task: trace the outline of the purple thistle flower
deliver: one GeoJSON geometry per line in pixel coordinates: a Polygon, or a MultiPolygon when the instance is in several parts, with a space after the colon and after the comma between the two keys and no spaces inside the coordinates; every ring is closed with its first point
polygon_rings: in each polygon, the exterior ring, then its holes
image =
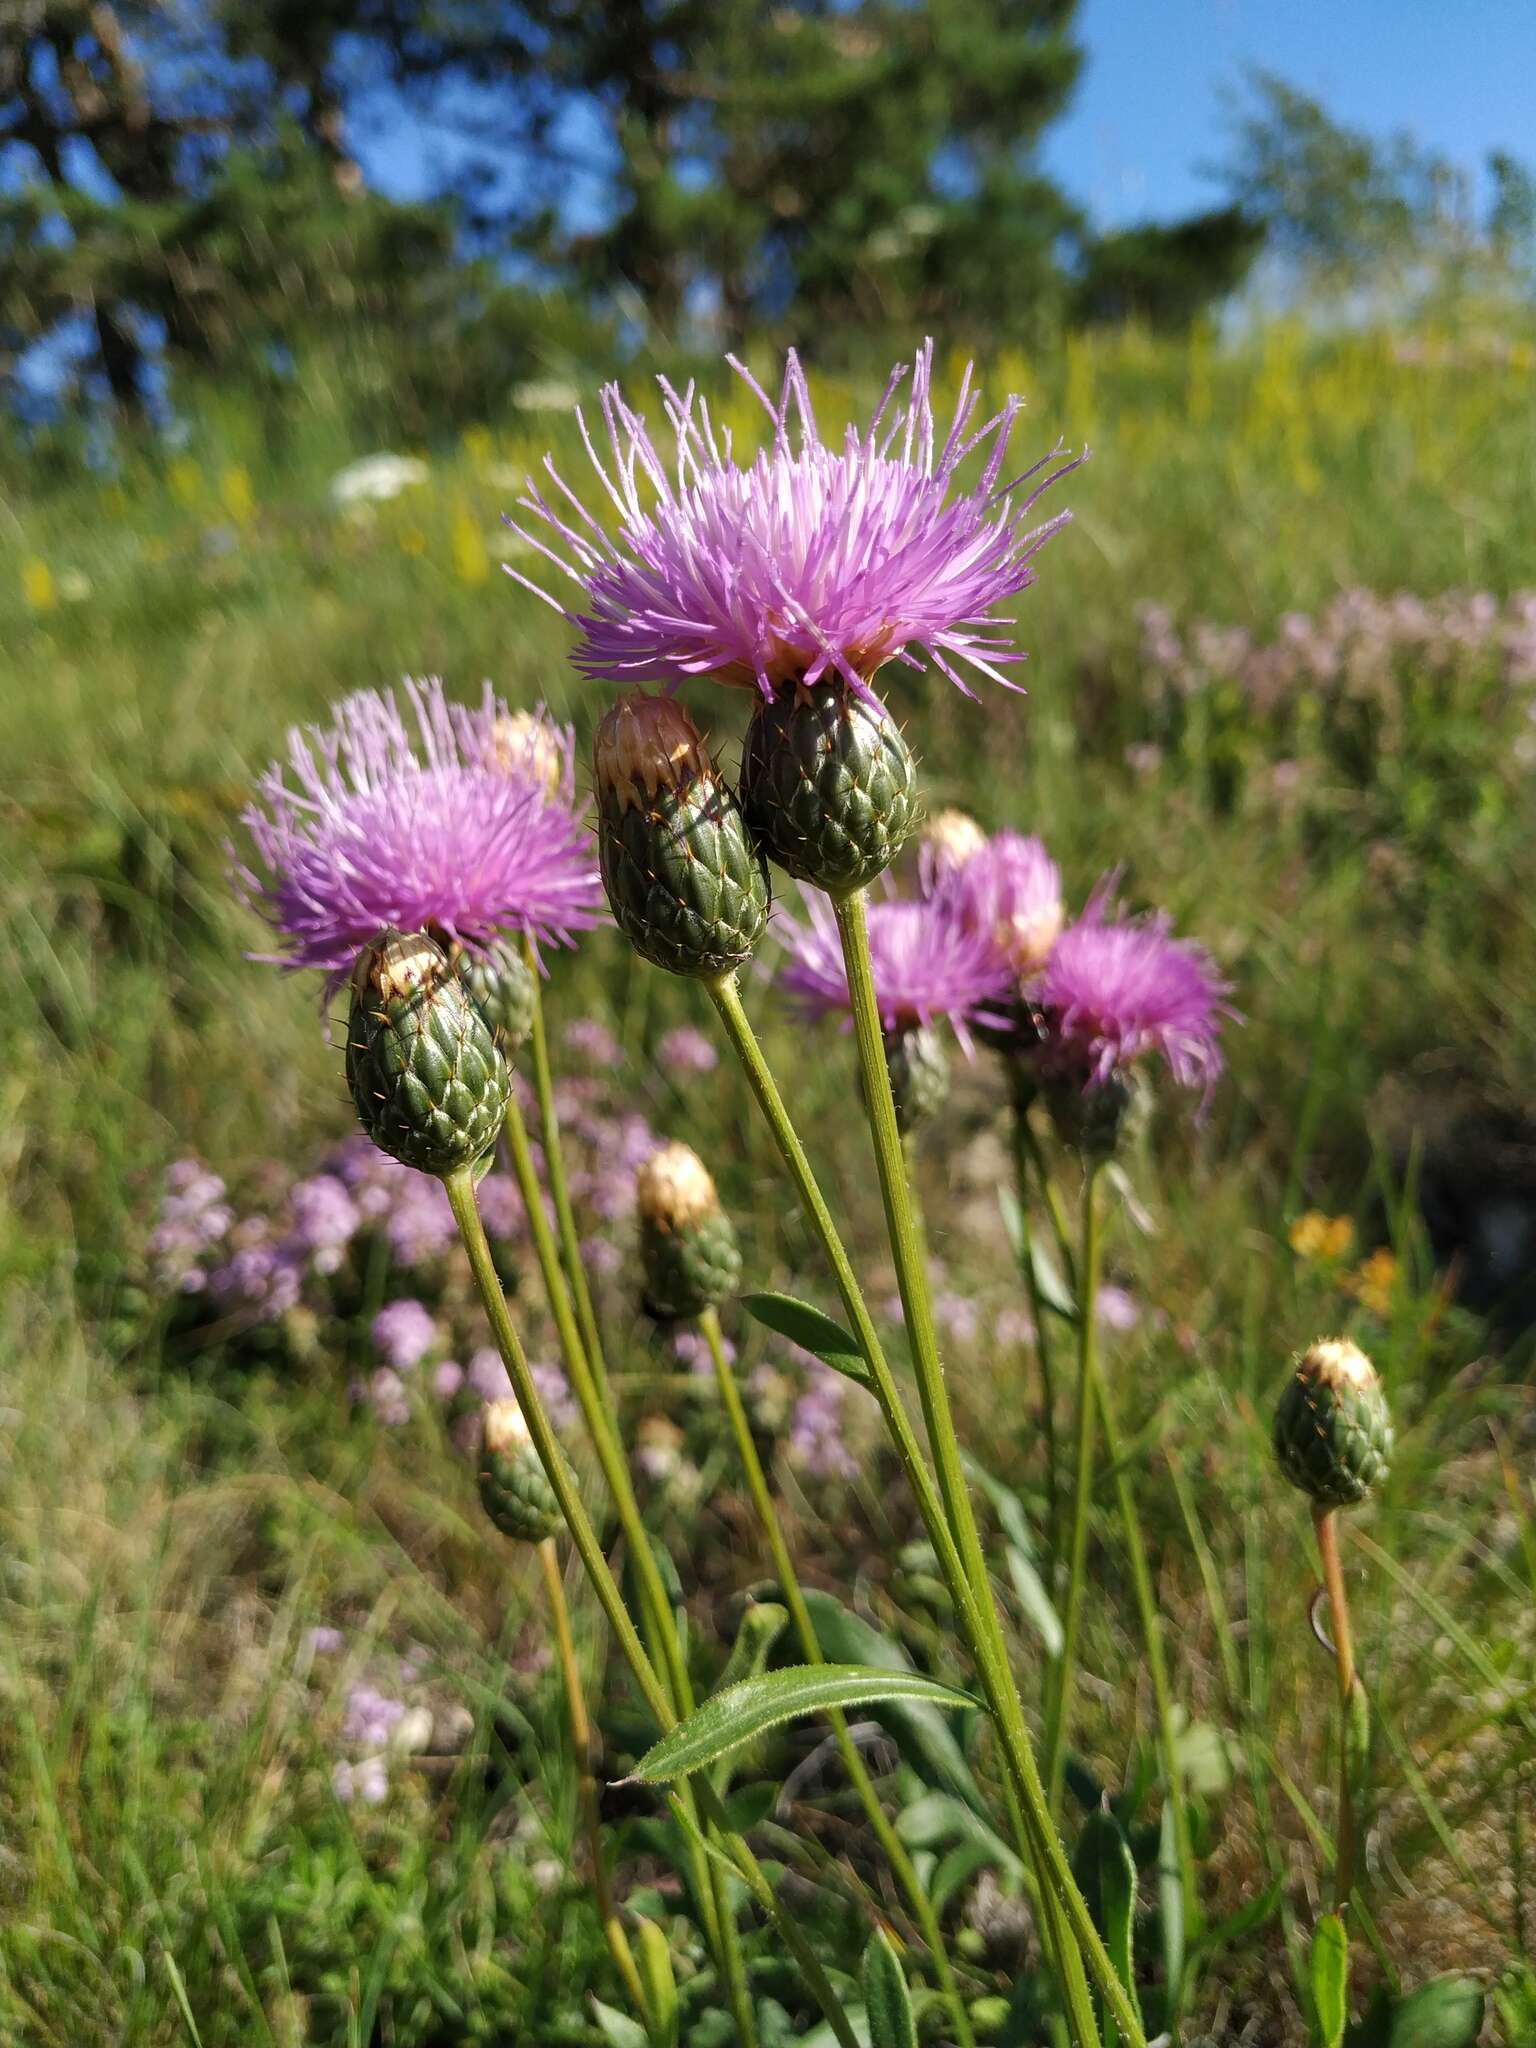
{"type": "Polygon", "coordinates": [[[388,1303],[374,1315],[370,1330],[373,1345],[383,1359],[398,1372],[408,1372],[417,1367],[439,1341],[440,1332],[436,1321],[420,1301],[407,1297],[388,1303]]]}
{"type": "Polygon", "coordinates": [[[1200,1088],[1207,1099],[1222,1069],[1219,1035],[1222,1018],[1237,1015],[1224,1000],[1228,987],[1201,946],[1170,937],[1166,915],[1137,921],[1105,922],[1100,908],[1092,904],[1083,918],[1062,933],[1051,953],[1037,995],[1048,1026],[1046,1058],[1083,1073],[1086,1087],[1097,1086],[1150,1052],[1161,1055],[1178,1084],[1200,1088]]]}
{"type": "Polygon", "coordinates": [[[554,501],[531,481],[518,508],[549,531],[551,542],[513,522],[514,530],[579,587],[571,610],[509,565],[508,572],[561,613],[580,633],[573,664],[587,677],[622,683],[644,678],[673,686],[700,674],[771,697],[780,683],[835,674],[865,697],[875,671],[893,657],[919,668],[918,648],[967,695],[975,695],[957,663],[1006,684],[998,664],[1023,659],[993,609],[1034,582],[1033,557],[1069,514],[1031,527],[1028,516],[1042,491],[1077,464],[1069,460],[1025,493],[1018,489],[1052,458],[1001,484],[1010,433],[1022,401],[1012,396],[991,418],[974,425],[979,399],[967,366],[948,433],[939,446],[933,417],[931,340],[909,366],[897,365],[864,433],[849,425],[839,451],[819,438],[804,370],[790,351],[777,405],[735,357],[727,360],[765,408],[772,436],[747,467],[735,461],[729,433],[718,438],[706,403],[659,380],[676,455],[667,463],[615,383],[601,393],[607,457],[577,412],[592,467],[620,518],[617,539],[609,535],[545,458],[554,501]],[[985,448],[981,474],[969,488],[955,488],[963,461],[985,448]],[[898,387],[910,375],[906,404],[894,404],[898,387]]]}
{"type": "Polygon", "coordinates": [[[1039,838],[1005,830],[991,837],[982,849],[936,884],[936,893],[952,892],[957,920],[988,939],[1004,974],[1021,983],[1041,970],[1064,925],[1060,872],[1039,838]]]}
{"type": "Polygon", "coordinates": [[[599,1020],[592,1018],[577,1018],[564,1027],[563,1041],[569,1050],[594,1067],[613,1069],[623,1063],[624,1052],[611,1031],[599,1020]]]}
{"type": "MultiPolygon", "coordinates": [[[[881,1023],[887,1032],[948,1018],[963,1036],[967,1019],[1009,990],[1010,976],[986,934],[969,926],[958,913],[954,890],[942,887],[931,896],[913,899],[893,897],[871,901],[866,912],[872,970],[881,1023]]],[[[778,923],[790,950],[780,977],[784,989],[815,1019],[837,1013],[851,1019],[851,1006],[835,917],[828,899],[818,892],[801,891],[808,918],[805,924],[781,915],[778,923]]]]}
{"type": "Polygon", "coordinates": [[[257,783],[258,798],[243,813],[262,872],[236,863],[235,885],[272,925],[281,949],[269,958],[289,969],[320,968],[332,989],[349,973],[359,950],[388,925],[411,932],[428,926],[473,950],[508,932],[560,944],[597,922],[602,892],[588,837],[573,804],[572,735],[547,721],[543,754],[528,743],[508,750],[504,735],[511,718],[487,684],[477,709],[447,702],[440,682],[406,680],[402,687],[410,720],[392,692],[362,691],[341,700],[329,727],[290,728],[287,764],[275,763],[257,783]],[[547,764],[551,747],[559,752],[560,786],[552,788],[547,764]]]}

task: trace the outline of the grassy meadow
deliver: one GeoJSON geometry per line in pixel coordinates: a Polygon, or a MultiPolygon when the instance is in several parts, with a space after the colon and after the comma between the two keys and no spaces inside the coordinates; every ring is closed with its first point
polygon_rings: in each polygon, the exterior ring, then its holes
{"type": "MultiPolygon", "coordinates": [[[[13,464],[0,487],[0,2040],[44,2048],[422,2048],[604,2041],[588,1995],[618,1999],[575,1856],[577,1799],[534,1565],[487,1530],[447,1415],[413,1393],[403,1422],[354,1401],[364,1309],[413,1287],[374,1270],[334,1317],[298,1311],[258,1332],[189,1321],[149,1249],[166,1166],[196,1156],[254,1213],[354,1127],[312,986],[247,959],[264,935],[224,882],[225,848],[252,776],[342,692],[419,673],[553,707],[586,741],[609,699],[571,676],[562,621],[503,575],[501,513],[548,444],[580,489],[585,462],[563,413],[510,414],[423,456],[428,480],[379,505],[337,510],[330,479],[356,456],[340,401],[320,386],[272,403],[209,398],[184,444],[72,482],[13,464]],[[344,1796],[358,1687],[402,1698],[429,1732],[392,1752],[386,1797],[344,1796]]],[[[1355,1999],[1458,1969],[1486,1987],[1485,2041],[1536,2043],[1531,1827],[1536,1823],[1536,1512],[1527,1276],[1536,1250],[1536,597],[1536,354],[1470,340],[1310,333],[1278,324],[1234,345],[1075,338],[1056,359],[988,363],[987,390],[1028,395],[1017,452],[1088,443],[1093,458],[1052,494],[1075,511],[1020,607],[1027,697],[890,672],[930,799],[1044,836],[1078,905],[1105,870],[1215,952],[1242,1014],[1208,1119],[1166,1098],[1128,1159],[1105,1250],[1118,1313],[1103,1337],[1168,1634],[1196,1827],[1203,1923],[1184,2039],[1279,2044],[1314,2039],[1302,1989],[1307,1932],[1325,1900],[1333,1786],[1331,1661],[1307,1622],[1315,1571],[1306,1505],[1272,1469],[1268,1419],[1294,1349],[1348,1331],[1377,1361],[1397,1420],[1395,1466],[1346,1544],[1362,1671],[1375,1709],[1367,1935],[1355,1942],[1355,1999]]],[[[630,1114],[702,1152],[738,1225],[749,1283],[833,1301],[735,1070],[692,1076],[654,1061],[665,1033],[714,1024],[707,1003],[600,932],[551,964],[550,1029],[598,1150],[630,1114]]],[[[962,1438],[1017,1505],[1049,1582],[1038,1382],[998,1192],[1009,1176],[1005,1088],[983,1051],[919,1150],[962,1438]]],[[[678,1562],[699,1682],[713,1682],[766,1566],[711,1390],[640,1316],[631,1265],[615,1259],[600,1298],[649,1513],[678,1562]]],[[[805,1577],[944,1674],[944,1597],[895,1471],[852,1393],[843,1408],[852,1472],[814,1476],[791,1456],[773,1339],[727,1310],[805,1577]]],[[[891,1811],[937,1883],[979,2038],[1023,2047],[1039,2037],[1011,1995],[1029,1941],[1007,1852],[968,1835],[962,1802],[889,1743],[877,1751],[891,1811]]],[[[759,1845],[850,1972],[871,1910],[905,1927],[858,1814],[802,1724],[737,1772],[741,1794],[799,1762],[800,1834],[759,1806],[759,1845]]],[[[1105,1787],[1133,1813],[1152,1776],[1148,1686],[1107,1474],[1100,1476],[1073,1811],[1105,1787]]],[[[772,990],[770,947],[745,991],[878,1304],[894,1291],[861,1132],[841,1127],[854,1084],[848,1041],[799,1023],[772,990]]],[[[673,1941],[686,2048],[726,2048],[731,2029],[655,1854],[653,1801],[610,1794],[623,1891],[673,1941]]],[[[769,1937],[749,1948],[768,2048],[825,2038],[769,1937]]],[[[597,1710],[611,1776],[644,1745],[642,1718],[615,1665],[597,1710]]],[[[697,689],[694,712],[732,761],[745,701],[697,689]]],[[[1045,1655],[1020,1597],[1014,1657],[1033,1714],[1045,1655]]],[[[604,1646],[574,1566],[568,1584],[590,1665],[604,1646]]],[[[472,1320],[450,1259],[433,1282],[456,1329],[472,1320]]],[[[869,392],[819,381],[824,431],[869,392]]],[[[628,1254],[629,1223],[591,1210],[582,1230],[628,1254]]],[[[961,1768],[987,1774],[986,1744],[960,1724],[961,1768]]],[[[755,432],[751,403],[719,386],[738,436],[755,432]]]]}

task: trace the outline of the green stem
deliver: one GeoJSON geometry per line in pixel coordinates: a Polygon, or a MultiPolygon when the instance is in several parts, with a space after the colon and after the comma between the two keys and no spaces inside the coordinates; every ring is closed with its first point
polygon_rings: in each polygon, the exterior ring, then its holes
{"type": "MultiPolygon", "coordinates": [[[[1049,1311],[1044,1302],[1034,1261],[1029,1189],[1030,1167],[1039,1158],[1032,1145],[1027,1108],[1022,1104],[1014,1105],[1015,1168],[1023,1274],[1035,1332],[1034,1349],[1041,1380],[1042,1430],[1046,1457],[1047,1527],[1053,1572],[1059,1555],[1060,1529],[1060,1479],[1056,1424],[1056,1393],[1053,1351],[1048,1324],[1049,1311]]],[[[1037,1177],[1044,1186],[1044,1176],[1037,1168],[1037,1177]]]]}
{"type": "MultiPolygon", "coordinates": [[[[1022,1708],[1010,1673],[984,1566],[974,1581],[962,1560],[931,1473],[881,1345],[853,1268],[744,1008],[733,975],[706,985],[827,1261],[938,1560],[963,1633],[973,1655],[1024,1822],[1023,1855],[1034,1867],[1051,1929],[1067,1921],[1071,1937],[1055,1943],[1061,1983],[1082,1982],[1079,1949],[1085,1955],[1130,2048],[1144,2048],[1145,2036],[1069,1868],[1060,1840],[1050,1822],[1022,1708]]],[[[874,1047],[885,1103],[891,1102],[877,1015],[874,1047]]],[[[1080,2043],[1096,2042],[1096,2033],[1080,2030],[1085,2001],[1069,1998],[1080,2043]]]]}
{"type": "MultiPolygon", "coordinates": [[[[1093,1390],[1103,1434],[1106,1456],[1114,1473],[1114,1485],[1152,1689],[1165,1801],[1168,1807],[1186,1928],[1192,1933],[1196,1930],[1198,1906],[1194,1853],[1182,1783],[1163,1625],[1130,1476],[1122,1455],[1118,1430],[1103,1373],[1094,1371],[1093,1390]]],[[[1177,2013],[1181,1986],[1168,1985],[1170,2011],[1177,2013]]]]}
{"type": "Polygon", "coordinates": [[[1339,1742],[1339,1785],[1334,1878],[1335,1910],[1341,1913],[1347,1908],[1353,1888],[1356,1825],[1354,1816],[1352,1718],[1355,1708],[1356,1675],[1351,1624],[1339,1548],[1337,1510],[1319,1503],[1314,1508],[1314,1526],[1321,1559],[1328,1605],[1341,1710],[1339,1742]]]}
{"type": "MultiPolygon", "coordinates": [[[[634,1626],[549,1421],[509,1311],[480,1216],[471,1171],[463,1167],[445,1178],[444,1184],[482,1304],[540,1460],[607,1621],[658,1731],[664,1735],[678,1725],[678,1716],[634,1626]]],[[[747,1842],[731,1830],[723,1806],[706,1779],[699,1779],[699,1805],[720,1835],[722,1848],[801,1965],[808,1984],[841,2048],[858,2048],[858,2042],[835,1990],[806,1946],[792,1915],[781,1905],[747,1842]]],[[[744,2000],[734,2016],[742,2048],[752,2048],[757,2036],[750,2004],[744,2000]]]]}
{"type": "Polygon", "coordinates": [[[556,1216],[566,1278],[574,1304],[583,1343],[600,1397],[611,1421],[615,1412],[599,1330],[583,1262],[563,1159],[563,1152],[556,1108],[538,961],[531,939],[524,936],[523,947],[533,986],[530,1046],[546,1177],[556,1216]]]}
{"type": "MultiPolygon", "coordinates": [[[[711,1355],[718,1388],[754,1506],[803,1655],[809,1665],[825,1661],[780,1522],[739,1388],[726,1360],[717,1312],[710,1307],[697,1319],[711,1355]]],[[[836,1709],[827,1716],[840,1757],[888,1862],[908,1901],[930,1951],[941,1990],[950,2006],[953,2025],[963,2048],[973,2048],[974,2036],[966,2008],[953,1976],[938,1919],[906,1849],[887,1816],[843,1714],[836,1709]]]]}
{"type": "Polygon", "coordinates": [[[605,1939],[633,2006],[650,2028],[652,2019],[638,1967],[611,1894],[604,1857],[596,1789],[592,1769],[592,1736],[556,1546],[552,1536],[537,1545],[555,1643],[578,1778],[580,1811],[592,1869],[593,1890],[605,1939]]]}
{"type": "MultiPolygon", "coordinates": [[[[649,1656],[663,1671],[675,1713],[684,1717],[693,1710],[693,1694],[669,1599],[639,1509],[628,1468],[596,1376],[576,1325],[571,1300],[546,1214],[526,1124],[514,1090],[510,1098],[504,1125],[505,1138],[568,1376],[615,1506],[633,1565],[640,1606],[641,1628],[649,1656]]],[[[710,1947],[725,1970],[732,1936],[725,1919],[720,1873],[695,1854],[692,1858],[694,1892],[710,1947]]],[[[681,1796],[692,1806],[693,1790],[686,1786],[681,1796]]]]}
{"type": "Polygon", "coordinates": [[[1076,1285],[1075,1258],[1062,1200],[1049,1170],[1038,1135],[1030,1118],[1027,1107],[1020,1105],[1017,1110],[1018,1131],[1025,1154],[1034,1170],[1069,1286],[1076,1285]]]}
{"type": "Polygon", "coordinates": [[[1099,2037],[1082,1965],[1085,1952],[1093,1963],[1105,2001],[1127,2041],[1140,2048],[1145,2038],[1133,2006],[1101,1942],[1072,1874],[1050,1815],[1013,1676],[968,1490],[943,1374],[926,1273],[891,1090],[869,952],[863,892],[833,899],[853,1014],[864,1101],[923,1414],[947,1520],[960,1553],[963,1575],[976,1588],[975,1612],[982,1679],[1013,1771],[1043,1885],[1055,1888],[1077,1941],[1062,1942],[1057,1952],[1058,1974],[1071,2030],[1084,2048],[1099,2037]]]}
{"type": "Polygon", "coordinates": [[[1082,1243],[1078,1271],[1078,1361],[1077,1420],[1072,1511],[1068,1549],[1068,1579],[1062,1617],[1062,1644],[1048,1717],[1045,1753],[1051,1811],[1059,1811],[1076,1684],[1077,1647],[1085,1571],[1093,1476],[1095,1424],[1094,1380],[1096,1368],[1096,1299],[1099,1275],[1100,1241],[1097,1194],[1099,1166],[1090,1162],[1085,1169],[1082,1203],[1082,1243]]]}

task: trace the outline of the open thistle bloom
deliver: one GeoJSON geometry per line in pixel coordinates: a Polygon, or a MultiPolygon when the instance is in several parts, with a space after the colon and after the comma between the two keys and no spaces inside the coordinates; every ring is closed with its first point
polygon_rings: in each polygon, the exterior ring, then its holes
{"type": "MultiPolygon", "coordinates": [[[[954,865],[952,883],[959,919],[989,940],[1001,966],[1023,987],[1044,968],[1064,924],[1060,871],[1039,838],[1005,830],[986,840],[981,847],[954,865]]],[[[937,864],[941,887],[945,870],[946,855],[939,854],[937,864]]]]}
{"type": "Polygon", "coordinates": [[[1018,397],[978,425],[979,396],[967,367],[947,434],[940,443],[932,407],[933,345],[926,341],[911,366],[896,366],[865,430],[848,425],[840,447],[822,442],[802,365],[789,353],[777,404],[734,357],[728,360],[764,407],[771,435],[749,465],[739,463],[691,385],[682,394],[660,381],[675,452],[664,462],[642,417],[612,384],[601,393],[607,460],[581,421],[596,478],[618,514],[618,535],[609,535],[547,461],[552,497],[531,484],[518,509],[552,538],[515,528],[578,587],[570,609],[513,569],[508,571],[565,616],[580,634],[574,665],[592,678],[676,684],[699,675],[773,697],[783,685],[835,678],[867,698],[872,676],[892,658],[920,668],[919,651],[969,695],[966,670],[1004,682],[999,665],[1021,659],[995,609],[1034,581],[1034,557],[1069,515],[1031,524],[1037,498],[1070,462],[1023,490],[1050,462],[1001,482],[1018,397]],[[962,488],[961,465],[984,449],[980,473],[962,488]]]}
{"type": "MultiPolygon", "coordinates": [[[[948,1089],[948,1060],[938,1026],[947,1021],[965,1044],[970,1026],[991,1006],[1006,1002],[1011,982],[986,934],[963,921],[954,887],[945,884],[929,896],[911,899],[892,897],[868,903],[866,916],[872,973],[899,1122],[908,1129],[940,1108],[948,1089]]],[[[782,986],[812,1018],[838,1015],[851,1022],[851,1003],[836,920],[824,896],[805,893],[806,922],[781,920],[790,955],[779,977],[782,986]]]]}
{"type": "MultiPolygon", "coordinates": [[[[1124,1106],[1134,1065],[1148,1056],[1159,1056],[1179,1085],[1200,1089],[1206,1101],[1223,1067],[1219,1039],[1222,1020],[1235,1014],[1224,1000],[1228,987],[1201,946],[1170,937],[1167,916],[1106,922],[1097,904],[1080,920],[1062,933],[1052,948],[1035,992],[1042,1023],[1041,1062],[1057,1087],[1053,1105],[1065,1107],[1074,1093],[1085,1108],[1100,1096],[1124,1106]]],[[[1118,1112],[1102,1132],[1108,1150],[1113,1148],[1118,1112]]]]}
{"type": "Polygon", "coordinates": [[[317,968],[333,990],[349,974],[359,951],[386,928],[428,932],[484,958],[500,939],[527,934],[537,943],[563,943],[597,922],[601,897],[588,837],[573,800],[572,737],[542,714],[516,721],[487,685],[477,708],[451,704],[434,678],[402,684],[403,705],[394,692],[362,691],[340,701],[329,726],[290,730],[287,757],[264,774],[242,818],[255,846],[256,866],[236,866],[235,883],[270,922],[281,950],[269,956],[288,968],[317,968]]]}

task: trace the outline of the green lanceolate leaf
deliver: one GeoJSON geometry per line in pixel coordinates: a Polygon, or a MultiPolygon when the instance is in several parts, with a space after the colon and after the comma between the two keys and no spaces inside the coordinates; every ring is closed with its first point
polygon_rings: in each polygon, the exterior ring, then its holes
{"type": "Polygon", "coordinates": [[[871,1374],[854,1337],[830,1316],[793,1296],[772,1292],[760,1292],[740,1296],[740,1305],[765,1327],[813,1354],[823,1363],[868,1389],[872,1386],[871,1374]]]}
{"type": "Polygon", "coordinates": [[[859,1666],[829,1665],[792,1667],[743,1682],[716,1694],[654,1746],[639,1762],[632,1781],[659,1784],[703,1768],[771,1727],[797,1717],[838,1708],[858,1708],[894,1699],[913,1700],[954,1708],[975,1707],[972,1697],[915,1673],[898,1674],[859,1666]]]}
{"type": "Polygon", "coordinates": [[[882,1930],[876,1930],[865,1951],[860,1972],[871,2048],[917,2048],[916,2024],[906,1980],[890,1942],[882,1930]]]}
{"type": "Polygon", "coordinates": [[[1339,2048],[1344,2039],[1347,2017],[1348,1971],[1348,1937],[1342,1921],[1336,1914],[1321,1917],[1314,1930],[1310,1953],[1310,1982],[1320,2048],[1339,2048]]]}
{"type": "MultiPolygon", "coordinates": [[[[941,1711],[923,1701],[895,1700],[885,1703],[877,1717],[897,1741],[904,1757],[930,1784],[955,1794],[979,1814],[985,1805],[952,1724],[941,1711]]],[[[909,1672],[913,1667],[902,1645],[822,1589],[807,1587],[803,1596],[812,1620],[821,1654],[831,1663],[854,1664],[886,1671],[909,1672]]]]}
{"type": "Polygon", "coordinates": [[[678,1997],[670,1950],[665,1934],[655,1921],[641,1919],[635,1924],[637,1963],[648,2009],[650,2037],[654,2048],[676,2048],[678,2037],[678,1997]]]}
{"type": "Polygon", "coordinates": [[[1135,1864],[1124,1830],[1113,1815],[1102,1809],[1088,1815],[1073,1857],[1073,1869],[1120,1981],[1134,2002],[1133,1930],[1137,1877],[1135,1864]]]}

